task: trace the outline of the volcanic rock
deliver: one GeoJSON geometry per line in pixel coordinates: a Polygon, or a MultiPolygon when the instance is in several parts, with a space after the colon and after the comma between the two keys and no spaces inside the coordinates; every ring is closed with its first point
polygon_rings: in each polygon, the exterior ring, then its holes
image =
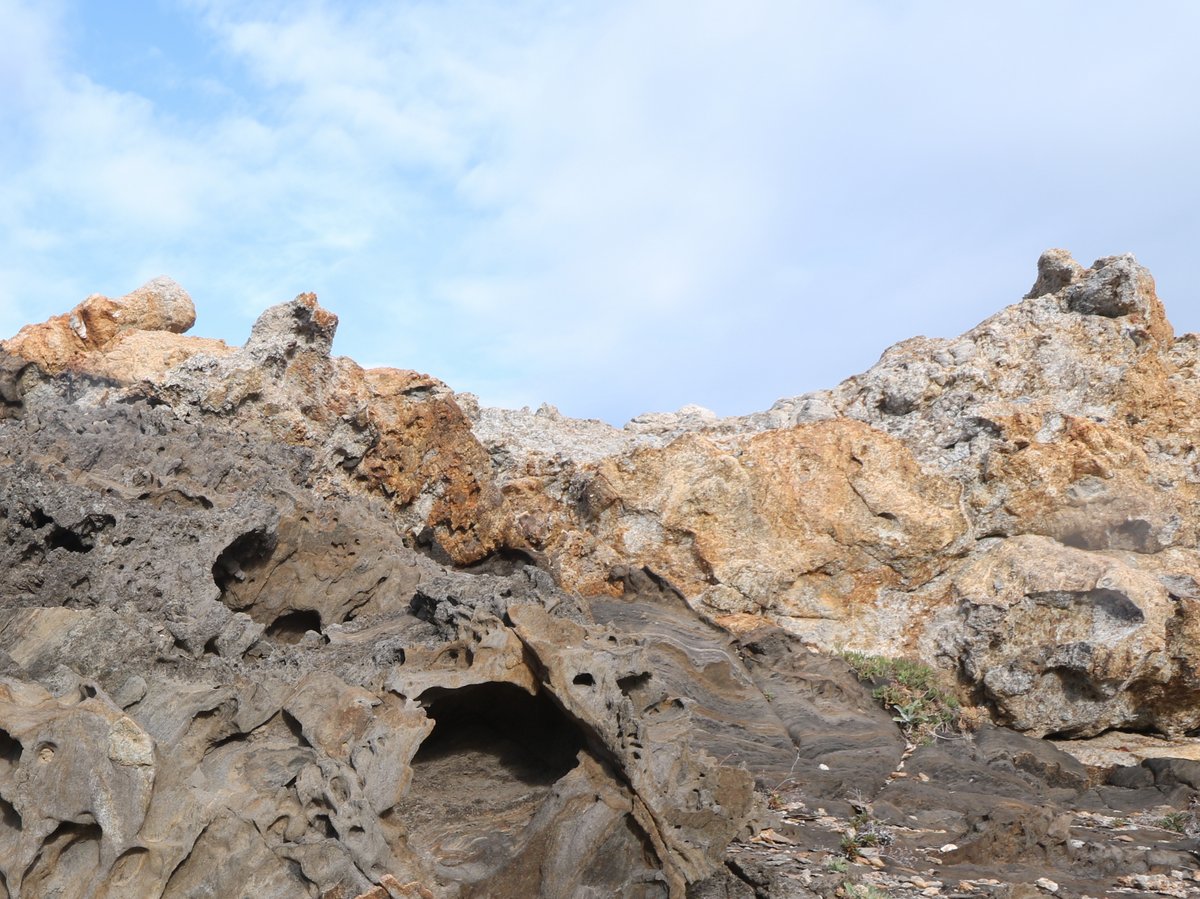
{"type": "Polygon", "coordinates": [[[1200,727],[1200,560],[1196,505],[1197,336],[1174,337],[1149,274],[1127,255],[1083,266],[1051,250],[1028,297],[955,340],[908,340],[837,389],[781,401],[765,413],[725,421],[698,407],[639,417],[623,429],[539,411],[489,410],[424,373],[360,367],[330,353],[338,320],[309,293],[265,311],[242,348],[186,335],[195,313],[183,288],[161,278],[117,300],[97,296],[0,344],[0,897],[544,897],[825,896],[873,885],[899,896],[929,895],[929,869],[958,878],[963,895],[1011,896],[1049,875],[1064,896],[1099,895],[1125,876],[1172,884],[1196,865],[1196,763],[1158,757],[1139,767],[1085,766],[1050,741],[1128,728],[1178,737],[1200,727]],[[926,735],[833,651],[844,647],[935,664],[978,726],[926,735]]]}

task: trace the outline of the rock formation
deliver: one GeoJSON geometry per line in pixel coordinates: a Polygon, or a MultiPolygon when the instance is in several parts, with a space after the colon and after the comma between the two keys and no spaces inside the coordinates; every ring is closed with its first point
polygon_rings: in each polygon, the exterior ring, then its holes
{"type": "Polygon", "coordinates": [[[263,312],[243,347],[186,335],[195,311],[180,285],[160,278],[118,300],[97,296],[0,344],[0,897],[74,897],[723,897],[828,895],[880,876],[897,895],[918,895],[926,867],[954,872],[977,893],[1053,875],[1066,896],[1108,888],[1096,878],[1143,877],[1128,888],[1190,890],[1199,762],[1154,758],[1141,765],[1085,765],[1041,737],[1088,737],[1116,728],[1178,736],[1200,729],[1200,559],[1197,509],[1197,336],[1174,337],[1148,273],[1127,255],[1084,267],[1050,250],[1029,296],[956,340],[912,339],[887,351],[876,367],[830,391],[780,401],[768,412],[725,421],[697,407],[635,419],[623,429],[540,411],[489,410],[422,373],[361,367],[329,353],[338,320],[307,294],[263,312]],[[989,724],[924,746],[832,652],[844,647],[931,662],[989,724]]]}
{"type": "Polygon", "coordinates": [[[843,646],[917,656],[954,672],[1006,723],[1032,734],[1092,735],[1117,726],[1183,733],[1200,727],[1196,640],[1200,602],[1198,425],[1197,335],[1175,338],[1149,273],[1129,255],[1102,259],[1086,270],[1059,249],[1043,254],[1031,294],[955,340],[914,338],[889,349],[875,367],[830,391],[782,400],[766,413],[720,421],[692,410],[634,420],[623,430],[561,422],[549,409],[533,414],[480,409],[474,429],[498,464],[497,483],[515,509],[521,534],[544,555],[563,585],[588,594],[610,590],[606,574],[615,563],[645,566],[675,584],[693,606],[734,632],[776,623],[826,652],[843,646]]]}

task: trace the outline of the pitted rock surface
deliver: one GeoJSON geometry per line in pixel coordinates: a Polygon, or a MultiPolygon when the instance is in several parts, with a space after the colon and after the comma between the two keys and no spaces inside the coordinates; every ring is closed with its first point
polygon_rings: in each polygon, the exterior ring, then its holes
{"type": "Polygon", "coordinates": [[[1200,562],[1196,508],[1196,336],[1173,337],[1149,274],[1127,255],[1083,266],[1051,250],[1028,297],[956,340],[911,339],[841,386],[729,421],[698,407],[638,417],[624,429],[538,412],[490,410],[419,372],[364,368],[329,354],[338,320],[309,293],[265,311],[242,348],[186,335],[195,313],[182,287],[161,278],[117,300],[96,296],[0,345],[0,897],[521,897],[848,896],[870,884],[893,895],[1024,896],[1047,876],[1070,898],[1119,888],[1192,895],[1200,777],[1185,758],[1082,765],[1065,739],[1129,728],[1178,736],[1200,728],[1200,562]],[[834,651],[846,647],[932,661],[986,723],[916,746],[834,651]]]}

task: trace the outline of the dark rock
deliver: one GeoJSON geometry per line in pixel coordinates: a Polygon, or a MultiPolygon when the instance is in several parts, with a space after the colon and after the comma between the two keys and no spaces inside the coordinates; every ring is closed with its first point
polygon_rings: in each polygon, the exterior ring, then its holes
{"type": "Polygon", "coordinates": [[[1195,790],[1200,790],[1200,761],[1174,758],[1148,758],[1142,762],[1143,767],[1153,774],[1155,784],[1160,787],[1171,787],[1179,785],[1183,785],[1195,790]]]}

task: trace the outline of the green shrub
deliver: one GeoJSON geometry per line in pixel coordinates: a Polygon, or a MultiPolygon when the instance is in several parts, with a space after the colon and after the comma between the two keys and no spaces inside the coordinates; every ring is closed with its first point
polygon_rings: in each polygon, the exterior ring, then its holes
{"type": "Polygon", "coordinates": [[[872,685],[874,699],[893,714],[893,719],[900,727],[907,738],[915,742],[927,742],[937,734],[953,728],[958,724],[960,713],[959,701],[951,692],[940,686],[937,672],[927,665],[909,659],[874,656],[854,651],[843,651],[840,655],[851,667],[860,681],[872,685]]]}

